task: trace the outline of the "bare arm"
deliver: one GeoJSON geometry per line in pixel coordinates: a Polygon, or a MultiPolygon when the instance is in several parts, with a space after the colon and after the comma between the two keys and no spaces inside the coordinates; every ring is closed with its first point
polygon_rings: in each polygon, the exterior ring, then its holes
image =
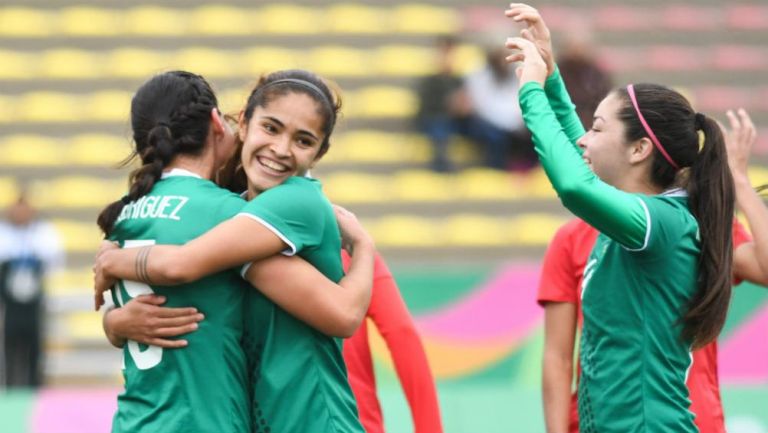
{"type": "Polygon", "coordinates": [[[155,245],[150,247],[115,249],[104,250],[98,255],[94,268],[95,276],[96,307],[99,308],[102,293],[109,289],[115,279],[119,279],[148,282],[159,285],[174,285],[196,280],[213,273],[265,258],[283,251],[287,246],[280,237],[256,220],[245,217],[235,217],[222,223],[195,239],[181,246],[165,245],[155,245]]]}
{"type": "Polygon", "coordinates": [[[277,255],[255,263],[247,270],[246,277],[250,283],[287,312],[327,335],[348,338],[357,330],[365,316],[370,302],[373,276],[375,248],[370,236],[366,233],[353,214],[335,205],[336,217],[340,227],[344,246],[352,251],[351,264],[346,276],[337,284],[331,281],[310,264],[302,259],[277,255]]]}
{"type": "Polygon", "coordinates": [[[768,285],[768,210],[759,195],[753,188],[748,176],[748,162],[752,146],[756,139],[756,130],[747,112],[739,109],[737,113],[731,111],[727,113],[731,129],[725,132],[729,163],[733,175],[738,206],[744,214],[748,222],[753,238],[753,242],[746,243],[738,247],[734,252],[734,274],[736,278],[763,285],[768,285]]]}
{"type": "Polygon", "coordinates": [[[168,337],[181,335],[197,330],[198,322],[205,317],[194,308],[172,308],[160,307],[165,301],[165,297],[154,295],[140,295],[128,302],[121,308],[112,308],[105,313],[103,319],[103,329],[108,339],[112,345],[119,348],[124,346],[126,340],[132,340],[140,343],[167,348],[178,348],[187,346],[187,341],[168,339],[168,337]]]}
{"type": "Polygon", "coordinates": [[[545,345],[543,359],[543,393],[545,420],[548,433],[564,433],[569,431],[570,410],[573,376],[573,363],[575,332],[577,325],[577,309],[575,304],[564,302],[548,302],[545,307],[545,345]]]}

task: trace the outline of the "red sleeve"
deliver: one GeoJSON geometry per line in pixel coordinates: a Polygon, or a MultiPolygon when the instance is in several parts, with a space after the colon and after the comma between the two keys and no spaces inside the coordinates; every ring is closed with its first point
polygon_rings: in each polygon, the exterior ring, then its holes
{"type": "Polygon", "coordinates": [[[752,237],[751,236],[744,226],[740,223],[738,219],[734,219],[732,235],[733,239],[733,247],[735,251],[738,247],[743,244],[752,241],[752,237]]]}
{"type": "Polygon", "coordinates": [[[559,302],[578,303],[578,293],[579,271],[573,261],[573,246],[572,233],[577,227],[578,220],[573,220],[558,229],[546,252],[543,262],[537,298],[537,302],[542,305],[548,302],[559,302]]]}
{"type": "MultiPolygon", "coordinates": [[[[734,251],[742,245],[752,241],[752,237],[751,236],[744,226],[740,223],[738,219],[734,218],[732,230],[732,235],[733,249],[734,251]]],[[[734,274],[733,283],[734,286],[741,284],[744,280],[737,278],[734,274]]]]}
{"type": "Polygon", "coordinates": [[[411,316],[401,296],[395,281],[385,262],[377,254],[375,266],[375,277],[373,293],[368,315],[374,322],[387,345],[393,360],[396,371],[409,404],[414,424],[414,433],[442,433],[442,428],[439,405],[433,376],[422,344],[411,316]]]}

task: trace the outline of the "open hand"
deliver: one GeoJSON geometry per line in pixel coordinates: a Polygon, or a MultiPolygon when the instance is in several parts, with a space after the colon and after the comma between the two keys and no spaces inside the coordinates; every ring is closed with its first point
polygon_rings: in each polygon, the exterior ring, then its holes
{"type": "Polygon", "coordinates": [[[551,38],[551,34],[549,30],[537,9],[529,5],[521,3],[511,3],[509,9],[505,11],[505,15],[516,22],[526,22],[527,28],[521,31],[521,36],[529,40],[535,44],[539,51],[547,66],[547,76],[551,75],[554,71],[555,65],[551,38]]]}

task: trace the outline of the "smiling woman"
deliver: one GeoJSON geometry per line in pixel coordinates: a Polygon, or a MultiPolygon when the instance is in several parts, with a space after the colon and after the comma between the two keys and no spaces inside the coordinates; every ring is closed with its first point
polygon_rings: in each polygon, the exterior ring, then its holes
{"type": "Polygon", "coordinates": [[[236,216],[182,246],[160,245],[138,249],[109,250],[101,254],[97,262],[97,290],[104,290],[114,277],[159,285],[177,284],[199,279],[213,272],[243,266],[241,274],[262,292],[249,291],[245,300],[243,347],[247,357],[253,401],[252,421],[259,431],[303,432],[310,431],[362,433],[354,398],[348,384],[339,337],[351,335],[360,324],[367,310],[373,277],[373,243],[351,214],[338,207],[335,211],[322,192],[320,182],[303,176],[328,150],[340,103],[321,79],[308,71],[291,70],[273,73],[261,79],[251,94],[239,118],[240,162],[237,173],[227,178],[231,185],[247,185],[248,202],[236,216]],[[296,272],[264,263],[289,261],[279,253],[288,256],[298,255],[335,284],[321,288],[309,278],[290,287],[270,289],[265,282],[295,278],[296,272]],[[353,246],[352,266],[358,271],[344,277],[340,253],[342,234],[346,245],[353,246]]]}

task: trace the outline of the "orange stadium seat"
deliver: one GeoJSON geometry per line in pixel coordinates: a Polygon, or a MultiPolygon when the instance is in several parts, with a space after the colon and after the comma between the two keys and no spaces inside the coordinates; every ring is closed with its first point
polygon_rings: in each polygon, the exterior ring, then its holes
{"type": "Polygon", "coordinates": [[[52,222],[62,238],[62,242],[67,253],[95,253],[98,249],[102,236],[97,226],[92,222],[84,222],[65,219],[54,219],[52,222]]]}
{"type": "MultiPolygon", "coordinates": [[[[253,84],[257,82],[259,77],[263,74],[278,70],[297,68],[302,62],[302,54],[294,50],[285,48],[270,46],[262,46],[254,48],[248,49],[239,54],[242,67],[242,72],[246,77],[250,76],[253,84]]],[[[244,99],[248,94],[245,94],[241,97],[244,99]]]]}
{"type": "Polygon", "coordinates": [[[75,122],[83,120],[82,109],[76,96],[60,92],[37,91],[21,95],[15,102],[17,120],[25,122],[75,122]]]}
{"type": "Polygon", "coordinates": [[[543,213],[527,213],[514,218],[507,223],[506,230],[509,236],[508,240],[512,244],[518,245],[539,246],[544,246],[548,244],[559,227],[563,225],[571,216],[562,216],[543,213]]]}
{"type": "Polygon", "coordinates": [[[0,207],[5,207],[9,205],[15,201],[17,197],[19,191],[17,182],[14,177],[2,176],[0,179],[0,207]]]}
{"type": "Polygon", "coordinates": [[[349,117],[356,117],[369,118],[373,117],[386,118],[408,118],[414,115],[418,105],[417,99],[412,90],[406,88],[391,86],[377,85],[379,86],[370,86],[349,94],[349,108],[346,112],[349,117]]]}
{"type": "Polygon", "coordinates": [[[324,191],[333,202],[341,204],[364,203],[384,203],[391,202],[392,198],[392,190],[391,186],[386,178],[379,175],[372,175],[363,173],[349,172],[340,172],[321,177],[324,191]]]}
{"type": "Polygon", "coordinates": [[[131,140],[128,136],[124,137],[115,135],[99,134],[82,134],[71,137],[65,145],[69,164],[76,165],[102,167],[114,167],[131,153],[131,140]]]}
{"type": "Polygon", "coordinates": [[[173,54],[170,62],[173,67],[184,70],[193,71],[208,78],[228,78],[233,76],[237,76],[237,66],[239,59],[237,55],[225,50],[196,47],[189,47],[181,50],[173,54]]]}
{"type": "Polygon", "coordinates": [[[329,153],[327,162],[349,162],[386,164],[415,162],[422,163],[428,161],[431,153],[427,142],[417,134],[393,133],[374,130],[357,130],[343,133],[333,140],[333,150],[329,153]]]}
{"type": "Polygon", "coordinates": [[[423,47],[416,47],[409,45],[388,45],[380,47],[373,52],[372,60],[376,73],[393,76],[420,76],[429,74],[435,72],[435,60],[434,49],[423,47]]]}

